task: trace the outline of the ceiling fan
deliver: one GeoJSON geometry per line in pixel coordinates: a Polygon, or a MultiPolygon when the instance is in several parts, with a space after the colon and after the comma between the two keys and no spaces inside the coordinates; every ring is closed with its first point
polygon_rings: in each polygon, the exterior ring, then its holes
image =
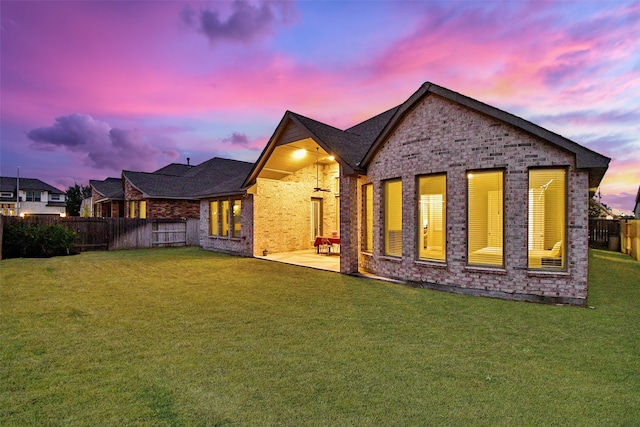
{"type": "Polygon", "coordinates": [[[329,189],[324,189],[319,186],[319,149],[320,148],[316,147],[316,187],[314,188],[314,192],[331,192],[331,190],[329,189]]]}

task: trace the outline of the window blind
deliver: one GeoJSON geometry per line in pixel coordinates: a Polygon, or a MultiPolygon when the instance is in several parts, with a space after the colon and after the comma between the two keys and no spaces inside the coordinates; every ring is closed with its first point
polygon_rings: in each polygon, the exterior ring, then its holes
{"type": "Polygon", "coordinates": [[[213,236],[219,236],[219,201],[210,201],[210,234],[213,236]]]}
{"type": "Polygon", "coordinates": [[[362,250],[368,252],[373,252],[373,184],[368,184],[363,187],[363,195],[364,199],[363,203],[364,207],[363,230],[363,239],[362,250]]]}
{"type": "Polygon", "coordinates": [[[402,257],[402,180],[385,181],[384,188],[384,219],[385,255],[402,257]]]}
{"type": "Polygon", "coordinates": [[[241,200],[233,200],[232,217],[233,224],[232,231],[232,237],[237,238],[241,238],[241,200]]]}
{"type": "Polygon", "coordinates": [[[482,265],[499,266],[503,265],[503,171],[475,171],[467,173],[468,191],[468,263],[472,265],[482,265]]]}
{"type": "Polygon", "coordinates": [[[446,250],[445,246],[446,240],[446,175],[423,176],[418,179],[419,205],[419,224],[417,228],[417,237],[419,244],[419,258],[444,261],[446,250]]]}
{"type": "Polygon", "coordinates": [[[529,174],[528,205],[528,260],[529,268],[564,268],[565,262],[565,246],[564,242],[566,222],[566,169],[530,169],[529,174]]]}

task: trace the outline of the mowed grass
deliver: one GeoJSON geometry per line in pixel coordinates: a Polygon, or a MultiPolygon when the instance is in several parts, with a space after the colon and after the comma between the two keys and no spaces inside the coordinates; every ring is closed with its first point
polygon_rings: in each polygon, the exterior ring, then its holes
{"type": "Polygon", "coordinates": [[[13,259],[0,261],[0,425],[154,425],[356,426],[371,425],[509,425],[634,426],[640,424],[640,264],[625,255],[601,251],[590,252],[590,308],[533,304],[458,295],[419,289],[271,262],[223,255],[192,248],[87,253],[51,259],[13,259]]]}

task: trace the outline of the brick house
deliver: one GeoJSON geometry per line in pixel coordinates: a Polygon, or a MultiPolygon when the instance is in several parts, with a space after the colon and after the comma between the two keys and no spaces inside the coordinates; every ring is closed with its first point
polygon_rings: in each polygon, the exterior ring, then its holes
{"type": "Polygon", "coordinates": [[[315,237],[339,233],[341,246],[340,271],[346,274],[369,273],[424,287],[510,299],[585,304],[587,293],[588,202],[604,175],[610,159],[514,115],[436,85],[427,82],[404,103],[344,131],[287,111],[256,163],[234,195],[242,212],[242,227],[234,237],[228,226],[223,230],[221,221],[232,222],[231,204],[211,216],[212,199],[201,202],[202,242],[222,239],[211,232],[227,231],[222,238],[246,243],[226,250],[247,256],[312,248],[315,237]]]}
{"type": "Polygon", "coordinates": [[[98,218],[107,217],[124,217],[124,192],[121,178],[107,178],[104,180],[90,180],[89,184],[91,188],[91,203],[93,216],[98,218]]]}
{"type": "Polygon", "coordinates": [[[200,196],[216,186],[239,174],[245,176],[252,163],[215,157],[196,166],[173,163],[151,173],[128,171],[122,171],[122,183],[124,194],[124,209],[125,217],[134,218],[200,218],[200,196]]]}

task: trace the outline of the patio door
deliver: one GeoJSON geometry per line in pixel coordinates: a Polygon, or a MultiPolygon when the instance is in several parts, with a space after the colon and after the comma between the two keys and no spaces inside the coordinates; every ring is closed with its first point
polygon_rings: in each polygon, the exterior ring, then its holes
{"type": "Polygon", "coordinates": [[[322,236],[322,198],[312,198],[311,201],[310,226],[310,233],[311,231],[310,240],[314,241],[317,236],[322,236]]]}

